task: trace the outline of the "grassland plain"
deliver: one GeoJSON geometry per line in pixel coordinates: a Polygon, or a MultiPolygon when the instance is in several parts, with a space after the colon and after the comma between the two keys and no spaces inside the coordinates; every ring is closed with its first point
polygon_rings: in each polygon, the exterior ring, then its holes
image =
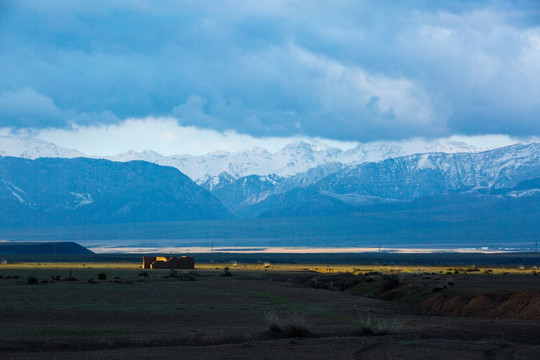
{"type": "Polygon", "coordinates": [[[462,266],[428,266],[340,264],[249,264],[236,261],[230,264],[198,263],[196,271],[142,270],[139,263],[119,262],[32,262],[0,265],[0,356],[4,359],[92,359],[204,358],[213,359],[326,359],[330,357],[345,359],[409,359],[426,358],[449,359],[536,359],[540,351],[540,314],[530,309],[540,309],[540,277],[533,266],[490,267],[462,266]],[[270,307],[283,324],[294,315],[306,331],[290,335],[270,329],[264,314],[270,307]],[[455,317],[456,307],[470,310],[455,317]],[[37,279],[37,285],[27,284],[30,277],[37,279]],[[446,309],[447,313],[434,314],[436,309],[446,309]],[[498,313],[486,313],[486,309],[498,309],[498,313]],[[231,276],[224,276],[226,266],[231,276]]]}

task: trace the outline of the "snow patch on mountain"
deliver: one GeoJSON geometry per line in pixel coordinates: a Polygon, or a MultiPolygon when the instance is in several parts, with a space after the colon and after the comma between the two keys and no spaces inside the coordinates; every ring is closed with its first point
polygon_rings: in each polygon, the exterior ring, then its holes
{"type": "Polygon", "coordinates": [[[508,196],[514,198],[518,198],[527,197],[531,196],[540,195],[540,189],[527,189],[529,190],[514,191],[507,193],[508,196]]]}
{"type": "Polygon", "coordinates": [[[21,189],[13,184],[5,180],[1,180],[7,190],[21,203],[25,203],[25,201],[22,196],[26,193],[21,189]]]}
{"type": "Polygon", "coordinates": [[[75,197],[74,202],[73,200],[74,205],[66,207],[68,209],[73,210],[83,206],[92,204],[94,201],[91,195],[87,193],[88,194],[83,194],[72,192],[69,193],[75,197]]]}
{"type": "Polygon", "coordinates": [[[436,167],[430,160],[430,155],[428,154],[424,154],[420,156],[417,163],[416,168],[420,170],[423,169],[435,169],[436,167]]]}

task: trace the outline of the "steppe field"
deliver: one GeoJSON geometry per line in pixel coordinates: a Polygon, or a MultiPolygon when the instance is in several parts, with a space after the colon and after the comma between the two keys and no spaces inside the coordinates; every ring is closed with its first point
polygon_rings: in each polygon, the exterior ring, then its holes
{"type": "Polygon", "coordinates": [[[540,271],[533,265],[441,265],[435,266],[401,265],[248,263],[238,262],[196,263],[196,270],[143,270],[139,262],[9,262],[0,266],[0,358],[6,359],[381,359],[540,359],[540,271]]]}

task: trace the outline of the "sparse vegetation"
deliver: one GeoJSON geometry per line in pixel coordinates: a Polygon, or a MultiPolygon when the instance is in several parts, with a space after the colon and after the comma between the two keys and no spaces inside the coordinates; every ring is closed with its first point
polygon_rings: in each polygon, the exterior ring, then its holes
{"type": "MultiPolygon", "coordinates": [[[[277,261],[264,273],[263,262],[245,263],[240,257],[241,265],[233,270],[234,278],[221,277],[229,263],[228,258],[222,262],[197,264],[197,271],[183,270],[147,270],[149,278],[138,276],[143,270],[136,263],[89,263],[83,268],[80,261],[71,263],[12,263],[1,268],[0,315],[8,321],[3,334],[14,342],[3,344],[17,357],[25,357],[26,352],[45,353],[44,357],[80,355],[99,358],[104,349],[115,355],[122,355],[129,348],[139,349],[150,357],[176,356],[179,348],[217,358],[224,347],[246,351],[246,358],[256,358],[265,349],[280,349],[293,357],[309,354],[311,358],[325,357],[345,358],[363,348],[362,358],[381,358],[403,345],[409,351],[423,350],[433,338],[433,354],[437,354],[439,344],[443,344],[442,352],[457,344],[461,355],[470,345],[471,353],[493,348],[477,339],[495,338],[497,332],[505,332],[505,341],[514,342],[521,350],[533,345],[532,353],[536,353],[537,333],[533,331],[538,312],[537,301],[539,294],[531,265],[521,272],[515,263],[506,268],[493,264],[481,268],[480,272],[443,276],[450,266],[400,266],[398,275],[395,266],[330,264],[285,264],[277,261]],[[399,276],[399,284],[384,294],[378,292],[384,277],[399,276]],[[26,286],[29,275],[49,281],[60,280],[54,285],[26,286]],[[346,292],[309,289],[313,278],[319,278],[321,284],[338,291],[344,286],[346,292]],[[455,316],[500,318],[488,324],[455,316]],[[442,325],[427,313],[437,314],[436,309],[449,320],[442,325]],[[99,282],[96,275],[102,271],[111,282],[99,282]],[[64,282],[64,274],[80,279],[78,283],[64,282]],[[514,319],[533,320],[525,326],[514,319]],[[498,288],[509,288],[511,292],[497,292],[498,288]],[[466,328],[468,332],[462,337],[455,337],[466,328]],[[493,269],[493,274],[485,275],[484,269],[493,269]],[[15,273],[25,280],[12,280],[15,273]],[[513,306],[491,306],[494,302],[513,306]],[[167,273],[176,274],[170,279],[164,278],[167,273]],[[532,286],[534,290],[514,292],[532,286]],[[364,337],[397,333],[393,336],[364,337]],[[314,273],[315,266],[325,273],[314,273]],[[81,317],[81,322],[66,314],[81,317]],[[346,288],[355,281],[360,282],[351,288],[346,288]],[[469,331],[478,335],[469,339],[469,331]],[[181,325],[171,328],[171,321],[181,325]],[[309,340],[298,340],[302,337],[314,337],[309,340]],[[99,350],[90,350],[99,343],[99,350]],[[333,269],[333,273],[326,273],[328,267],[333,269]],[[51,347],[43,347],[44,340],[51,347]],[[181,281],[202,280],[194,283],[181,281]]],[[[465,268],[464,262],[452,262],[458,266],[465,268]]],[[[410,358],[427,358],[424,353],[410,358]]]]}

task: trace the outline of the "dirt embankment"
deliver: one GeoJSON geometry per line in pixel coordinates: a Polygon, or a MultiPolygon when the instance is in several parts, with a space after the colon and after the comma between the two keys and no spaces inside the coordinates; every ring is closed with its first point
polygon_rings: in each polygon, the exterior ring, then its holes
{"type": "Polygon", "coordinates": [[[513,292],[497,292],[489,294],[481,294],[474,296],[450,296],[442,294],[437,294],[419,304],[418,308],[422,311],[434,314],[468,317],[503,318],[529,320],[540,320],[540,291],[533,289],[526,289],[513,292]]]}

